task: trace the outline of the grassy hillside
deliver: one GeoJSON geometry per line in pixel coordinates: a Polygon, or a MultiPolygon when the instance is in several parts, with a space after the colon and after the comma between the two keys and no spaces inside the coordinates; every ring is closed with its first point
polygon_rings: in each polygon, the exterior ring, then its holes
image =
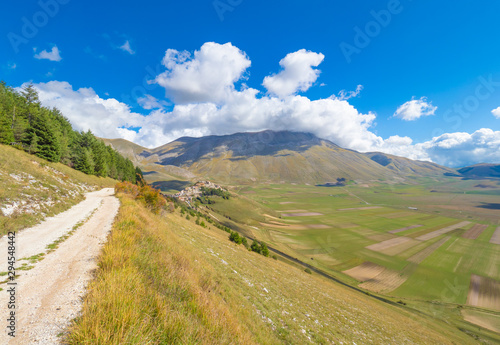
{"type": "Polygon", "coordinates": [[[53,215],[65,210],[82,200],[84,193],[98,188],[115,186],[116,180],[87,175],[60,163],[51,163],[43,159],[5,145],[0,145],[0,237],[9,231],[18,230],[35,224],[45,217],[53,215]]]}
{"type": "Polygon", "coordinates": [[[412,313],[403,306],[386,304],[280,261],[251,252],[229,241],[225,232],[195,225],[194,219],[187,220],[177,212],[161,216],[153,214],[127,196],[121,195],[122,206],[109,239],[99,259],[99,268],[84,301],[83,314],[75,322],[68,336],[69,344],[244,344],[367,343],[400,344],[406,343],[427,344],[476,344],[475,339],[437,319],[427,319],[412,313]]]}

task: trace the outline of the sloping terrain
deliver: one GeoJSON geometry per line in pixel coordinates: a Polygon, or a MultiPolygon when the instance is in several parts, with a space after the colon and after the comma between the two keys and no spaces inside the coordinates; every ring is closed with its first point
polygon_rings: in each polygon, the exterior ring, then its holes
{"type": "Polygon", "coordinates": [[[155,215],[127,197],[122,195],[122,205],[108,242],[103,251],[96,276],[84,301],[83,313],[71,328],[67,341],[71,344],[91,343],[108,344],[171,344],[175,343],[220,344],[303,344],[307,343],[406,344],[476,344],[474,338],[437,319],[423,317],[398,304],[387,304],[280,261],[251,252],[229,241],[226,233],[218,229],[195,225],[194,219],[187,220],[176,211],[165,216],[155,215]]]}
{"type": "Polygon", "coordinates": [[[474,179],[484,179],[482,178],[491,179],[500,179],[500,164],[478,164],[458,169],[457,171],[465,178],[474,179]]]}
{"type": "Polygon", "coordinates": [[[51,163],[45,160],[5,145],[0,145],[0,237],[9,231],[15,231],[35,224],[46,217],[63,211],[82,200],[84,193],[104,187],[112,187],[117,182],[110,178],[102,178],[85,174],[60,163],[51,163]]]}
{"type": "MultiPolygon", "coordinates": [[[[351,180],[385,180],[404,179],[408,176],[441,176],[445,173],[456,173],[456,171],[428,162],[418,162],[399,157],[377,153],[365,154],[342,148],[329,141],[307,133],[263,131],[255,133],[240,133],[222,136],[210,136],[199,138],[183,137],[163,146],[153,149],[143,149],[132,143],[127,144],[122,140],[104,140],[120,152],[131,159],[147,172],[161,174],[168,174],[190,179],[189,172],[203,178],[210,178],[225,183],[244,183],[273,181],[278,182],[282,181],[304,183],[318,183],[335,182],[337,178],[345,178],[351,180]],[[177,171],[172,167],[178,167],[177,171]]],[[[146,175],[146,179],[158,181],[157,177],[146,175]]]]}

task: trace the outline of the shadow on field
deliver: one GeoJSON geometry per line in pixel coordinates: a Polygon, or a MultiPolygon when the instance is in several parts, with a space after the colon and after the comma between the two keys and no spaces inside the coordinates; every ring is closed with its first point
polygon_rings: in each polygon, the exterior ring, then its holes
{"type": "Polygon", "coordinates": [[[476,207],[482,208],[496,210],[500,210],[500,203],[482,203],[482,205],[476,207]]]}
{"type": "Polygon", "coordinates": [[[152,183],[153,188],[158,188],[162,191],[165,191],[174,190],[180,191],[192,184],[188,181],[175,180],[171,180],[169,181],[159,181],[152,183]]]}

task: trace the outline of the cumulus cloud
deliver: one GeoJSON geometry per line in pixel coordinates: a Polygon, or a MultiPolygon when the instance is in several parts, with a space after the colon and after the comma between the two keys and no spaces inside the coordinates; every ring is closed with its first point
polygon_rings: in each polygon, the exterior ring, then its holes
{"type": "Polygon", "coordinates": [[[482,128],[471,134],[462,132],[448,133],[442,135],[422,144],[417,145],[428,154],[430,159],[435,162],[443,165],[455,167],[461,167],[476,163],[485,162],[500,163],[500,131],[493,131],[492,129],[482,128]]]}
{"type": "Polygon", "coordinates": [[[194,57],[187,51],[180,52],[173,49],[168,49],[162,62],[167,71],[157,76],[155,82],[164,87],[166,91],[166,97],[170,99],[177,104],[207,102],[222,103],[234,89],[234,83],[241,79],[245,70],[252,64],[245,53],[230,43],[220,44],[209,42],[203,45],[200,50],[194,52],[194,57]]]}
{"type": "Polygon", "coordinates": [[[460,166],[482,162],[500,162],[500,133],[485,128],[473,133],[447,133],[423,143],[414,143],[411,138],[395,135],[385,139],[373,132],[376,115],[370,112],[365,114],[360,112],[347,101],[361,91],[361,85],[354,91],[341,91],[338,96],[315,100],[299,95],[278,96],[270,93],[265,95],[257,89],[246,87],[236,90],[235,83],[242,79],[251,62],[244,52],[229,44],[207,43],[193,54],[168,49],[162,62],[167,71],[158,75],[154,81],[165,87],[166,93],[175,103],[169,111],[165,109],[166,102],[147,94],[137,102],[144,108],[150,111],[147,115],[132,112],[129,106],[112,98],[102,98],[91,88],[74,89],[69,83],[56,81],[34,85],[40,92],[39,98],[44,105],[59,108],[78,130],[90,129],[98,136],[110,138],[120,137],[147,147],[157,147],[183,136],[221,135],[247,131],[256,131],[268,129],[310,132],[322,138],[330,140],[343,147],[360,151],[379,151],[415,159],[432,161],[449,166],[460,166]]]}
{"type": "Polygon", "coordinates": [[[279,62],[282,69],[278,74],[265,77],[262,85],[272,94],[282,98],[294,94],[299,91],[307,91],[317,79],[319,77],[320,71],[313,68],[318,66],[324,59],[324,55],[320,53],[316,53],[303,49],[289,54],[279,62]]]}
{"type": "Polygon", "coordinates": [[[498,119],[500,119],[500,107],[497,108],[493,110],[492,109],[492,114],[498,119]]]}
{"type": "Polygon", "coordinates": [[[126,52],[127,52],[132,55],[135,54],[135,51],[131,48],[129,40],[126,40],[124,44],[118,48],[120,49],[126,52]]]}
{"type": "Polygon", "coordinates": [[[36,53],[37,48],[34,48],[35,55],[33,56],[37,59],[45,59],[58,62],[62,60],[59,49],[56,45],[54,45],[51,51],[44,50],[37,54],[36,53]]]}
{"type": "Polygon", "coordinates": [[[75,129],[81,131],[86,131],[90,129],[96,135],[100,137],[113,138],[123,138],[138,143],[149,146],[160,145],[163,143],[160,137],[150,137],[143,131],[139,130],[139,133],[133,130],[126,128],[135,128],[147,125],[151,126],[153,131],[156,126],[154,117],[147,119],[143,116],[139,114],[131,112],[129,106],[112,98],[105,99],[98,96],[92,88],[82,88],[75,90],[68,82],[53,81],[46,83],[33,84],[39,94],[39,98],[44,106],[53,107],[57,107],[70,121],[75,129]]]}
{"type": "Polygon", "coordinates": [[[396,111],[393,116],[401,119],[407,121],[413,121],[419,119],[420,117],[434,115],[437,108],[436,106],[433,106],[431,102],[428,102],[426,97],[423,97],[417,100],[413,99],[405,103],[399,107],[396,111]]]}

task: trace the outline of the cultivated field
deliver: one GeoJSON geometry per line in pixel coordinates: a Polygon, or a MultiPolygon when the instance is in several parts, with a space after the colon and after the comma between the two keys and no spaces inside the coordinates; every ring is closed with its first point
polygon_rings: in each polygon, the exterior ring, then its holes
{"type": "Polygon", "coordinates": [[[472,306],[495,310],[500,311],[500,282],[489,278],[476,275],[472,275],[471,278],[469,291],[467,299],[467,304],[472,306]]]}
{"type": "Polygon", "coordinates": [[[493,235],[490,240],[490,243],[496,244],[500,245],[500,227],[498,227],[493,235]]]}
{"type": "MultiPolygon", "coordinates": [[[[231,224],[238,226],[242,232],[264,241],[269,245],[291,256],[316,267],[350,284],[366,290],[418,304],[418,308],[426,309],[425,301],[440,301],[445,311],[447,305],[466,305],[471,274],[479,275],[496,281],[500,280],[500,250],[500,230],[496,230],[500,216],[481,206],[496,201],[493,195],[474,190],[474,182],[468,181],[435,182],[427,180],[417,185],[388,185],[374,183],[368,188],[355,185],[334,188],[283,184],[249,186],[237,189],[241,192],[253,191],[242,196],[241,206],[248,201],[253,209],[242,207],[238,213],[231,213],[231,224]],[[463,213],[449,210],[455,204],[464,206],[463,213]],[[458,188],[471,188],[470,194],[462,192],[458,188]],[[264,214],[275,218],[259,218],[264,214]],[[428,204],[438,205],[429,210],[428,204]]],[[[225,201],[210,206],[222,214],[229,214],[225,201]]],[[[432,307],[433,314],[437,307],[432,307]]]]}

